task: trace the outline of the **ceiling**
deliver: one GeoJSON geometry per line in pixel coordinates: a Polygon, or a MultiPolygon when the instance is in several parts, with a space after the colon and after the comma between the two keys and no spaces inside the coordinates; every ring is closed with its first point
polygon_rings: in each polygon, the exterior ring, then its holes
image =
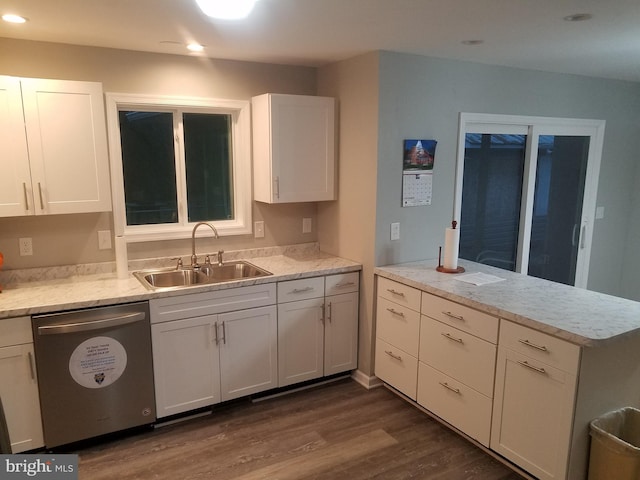
{"type": "Polygon", "coordinates": [[[30,19],[26,24],[16,25],[0,21],[0,37],[34,40],[145,51],[294,65],[320,66],[375,50],[384,50],[532,69],[640,82],[640,0],[260,0],[249,18],[243,21],[214,21],[204,16],[192,0],[0,0],[0,13],[17,13],[30,19]],[[566,22],[562,17],[589,12],[594,17],[588,21],[566,22]],[[206,45],[204,53],[189,53],[184,45],[193,41],[206,45]],[[483,40],[480,45],[463,45],[463,40],[483,40]]]}

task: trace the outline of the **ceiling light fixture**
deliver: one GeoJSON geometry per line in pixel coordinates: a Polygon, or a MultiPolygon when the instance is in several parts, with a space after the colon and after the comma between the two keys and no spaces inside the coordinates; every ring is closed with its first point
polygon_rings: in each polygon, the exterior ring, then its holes
{"type": "Polygon", "coordinates": [[[27,22],[27,18],[18,15],[12,14],[5,14],[3,15],[2,16],[2,20],[7,21],[5,22],[20,24],[27,22]]]}
{"type": "Polygon", "coordinates": [[[252,10],[257,0],[195,0],[198,6],[207,16],[219,19],[232,20],[242,19],[248,16],[252,10]]]}
{"type": "Polygon", "coordinates": [[[477,39],[472,39],[468,40],[464,40],[461,42],[463,45],[467,45],[471,46],[483,44],[484,42],[483,40],[477,39]]]}
{"type": "Polygon", "coordinates": [[[570,22],[576,22],[589,20],[594,17],[590,14],[586,13],[582,13],[578,14],[574,14],[563,17],[563,20],[570,22]]]}
{"type": "Polygon", "coordinates": [[[204,46],[200,44],[196,43],[191,43],[187,45],[187,49],[193,52],[201,52],[204,50],[204,46]]]}

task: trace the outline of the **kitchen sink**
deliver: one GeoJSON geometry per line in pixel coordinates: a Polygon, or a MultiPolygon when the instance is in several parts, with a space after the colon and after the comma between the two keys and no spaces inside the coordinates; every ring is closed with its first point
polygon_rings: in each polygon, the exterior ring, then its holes
{"type": "Polygon", "coordinates": [[[247,279],[271,275],[271,273],[245,261],[232,261],[221,264],[205,264],[196,269],[188,267],[166,269],[146,270],[134,272],[134,276],[148,289],[153,290],[164,289],[162,290],[175,289],[247,279]]]}

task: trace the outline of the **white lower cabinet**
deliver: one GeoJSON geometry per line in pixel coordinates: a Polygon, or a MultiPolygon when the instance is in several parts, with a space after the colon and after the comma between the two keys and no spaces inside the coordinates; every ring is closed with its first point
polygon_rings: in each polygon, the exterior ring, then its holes
{"type": "Polygon", "coordinates": [[[157,417],[160,418],[277,387],[277,325],[274,284],[268,284],[206,293],[164,298],[150,301],[157,417]],[[253,307],[242,309],[243,305],[253,307]],[[258,307],[262,303],[267,305],[258,307]]]}
{"type": "Polygon", "coordinates": [[[167,322],[152,325],[152,337],[157,418],[159,418],[214,404],[221,401],[220,384],[219,351],[215,341],[216,315],[211,315],[167,322]]]}
{"type": "Polygon", "coordinates": [[[30,317],[19,317],[0,321],[0,394],[6,419],[11,445],[12,453],[18,453],[42,447],[44,443],[41,419],[39,397],[30,317]]]}
{"type": "Polygon", "coordinates": [[[278,282],[278,378],[280,387],[355,369],[357,364],[359,272],[350,273],[282,282],[278,282]]]}
{"type": "Polygon", "coordinates": [[[566,479],[571,438],[580,351],[579,347],[530,329],[502,320],[496,372],[496,380],[491,439],[491,448],[540,479],[566,479]]]}

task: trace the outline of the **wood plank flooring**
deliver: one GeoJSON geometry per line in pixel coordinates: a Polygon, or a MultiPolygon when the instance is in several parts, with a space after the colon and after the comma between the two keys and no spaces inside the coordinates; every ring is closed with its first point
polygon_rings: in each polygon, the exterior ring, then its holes
{"type": "Polygon", "coordinates": [[[344,379],[332,383],[254,403],[244,400],[213,407],[213,414],[84,447],[74,452],[79,454],[79,479],[84,480],[166,480],[208,479],[223,480],[293,480],[426,479],[449,480],[521,480],[520,476],[457,434],[444,427],[385,388],[379,388],[368,391],[350,379],[344,379]]]}

